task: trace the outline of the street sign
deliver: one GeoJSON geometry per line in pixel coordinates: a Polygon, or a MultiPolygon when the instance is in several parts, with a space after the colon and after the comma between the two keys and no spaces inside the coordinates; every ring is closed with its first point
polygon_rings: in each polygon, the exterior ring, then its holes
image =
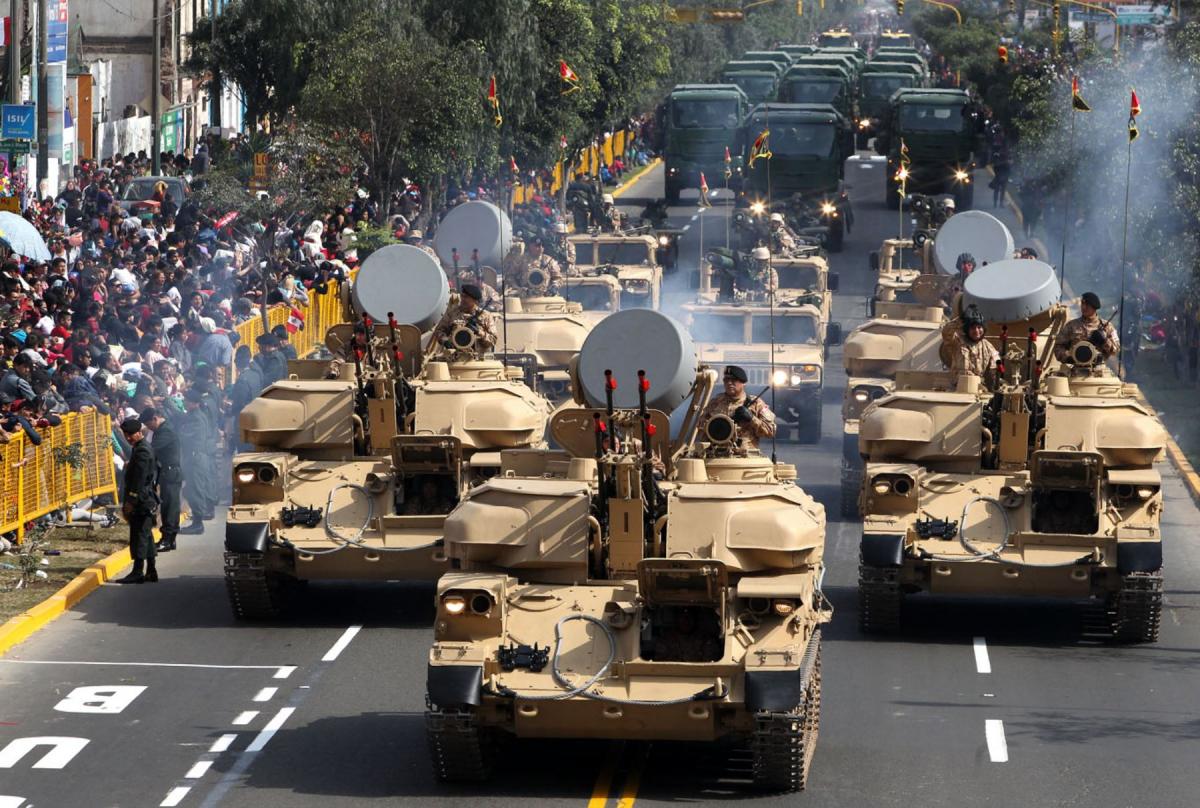
{"type": "Polygon", "coordinates": [[[0,108],[0,138],[9,139],[21,139],[32,140],[36,138],[36,105],[28,104],[3,104],[0,108]]]}
{"type": "Polygon", "coordinates": [[[28,154],[32,152],[32,141],[20,139],[4,139],[0,141],[0,153],[19,154],[28,154]]]}

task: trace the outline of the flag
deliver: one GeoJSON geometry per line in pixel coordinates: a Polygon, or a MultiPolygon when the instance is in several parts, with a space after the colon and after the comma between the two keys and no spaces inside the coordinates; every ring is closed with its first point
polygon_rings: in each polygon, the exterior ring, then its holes
{"type": "Polygon", "coordinates": [[[900,164],[895,179],[898,184],[897,191],[902,200],[906,197],[906,185],[911,163],[911,160],[907,146],[903,139],[900,140],[900,164]]]}
{"type": "Polygon", "coordinates": [[[290,310],[286,325],[286,330],[291,334],[303,329],[305,320],[303,312],[293,306],[290,310]]]}
{"type": "Polygon", "coordinates": [[[1091,108],[1080,95],[1079,85],[1079,81],[1077,76],[1072,76],[1072,109],[1076,111],[1087,112],[1091,111],[1091,108]]]}
{"type": "Polygon", "coordinates": [[[1141,114],[1141,106],[1135,91],[1131,91],[1131,100],[1130,113],[1128,122],[1129,134],[1129,141],[1131,142],[1137,138],[1140,133],[1136,121],[1137,116],[1141,114]]]}
{"type": "Polygon", "coordinates": [[[580,80],[578,76],[575,72],[564,60],[560,60],[559,71],[560,77],[563,82],[570,87],[562,92],[561,95],[565,95],[580,89],[580,80]]]}
{"type": "Polygon", "coordinates": [[[730,150],[726,145],[724,155],[724,175],[726,180],[729,180],[732,176],[732,168],[731,166],[732,162],[730,150]]]}
{"type": "Polygon", "coordinates": [[[494,122],[496,127],[500,127],[503,121],[500,109],[500,104],[497,92],[497,83],[494,73],[490,78],[488,92],[488,100],[493,110],[494,122]]]}
{"type": "Polygon", "coordinates": [[[704,173],[700,172],[700,204],[704,207],[711,207],[711,202],[709,198],[709,188],[704,173]]]}
{"type": "Polygon", "coordinates": [[[772,154],[769,149],[769,129],[762,132],[756,139],[753,144],[751,149],[749,161],[749,166],[753,166],[756,160],[760,158],[771,160],[772,154]]]}
{"type": "Polygon", "coordinates": [[[900,152],[900,161],[901,167],[907,170],[911,165],[911,160],[908,148],[903,139],[901,139],[900,152]]]}
{"type": "Polygon", "coordinates": [[[518,165],[515,160],[515,157],[510,157],[510,170],[515,178],[519,173],[519,169],[518,165]]]}
{"type": "Polygon", "coordinates": [[[564,151],[567,149],[568,143],[566,136],[561,134],[559,144],[560,150],[564,151]]]}

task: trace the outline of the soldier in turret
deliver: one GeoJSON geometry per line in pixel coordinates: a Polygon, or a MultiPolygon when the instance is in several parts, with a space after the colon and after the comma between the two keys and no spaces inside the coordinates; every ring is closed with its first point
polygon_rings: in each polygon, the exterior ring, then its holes
{"type": "Polygon", "coordinates": [[[966,308],[961,319],[951,321],[942,329],[943,345],[940,355],[954,376],[955,383],[964,373],[981,377],[987,390],[995,390],[997,385],[997,361],[1000,357],[998,351],[985,337],[986,321],[976,307],[972,305],[966,308]]]}
{"type": "Polygon", "coordinates": [[[1105,360],[1116,354],[1120,346],[1118,335],[1112,324],[1101,320],[1098,313],[1101,306],[1101,301],[1096,293],[1090,291],[1083,294],[1080,301],[1081,317],[1069,321],[1057,337],[1055,345],[1055,356],[1063,363],[1071,360],[1071,346],[1080,341],[1089,341],[1105,360]]]}
{"type": "Polygon", "coordinates": [[[736,424],[738,441],[757,448],[761,439],[776,435],[776,422],[775,415],[761,398],[748,399],[745,391],[748,375],[742,367],[730,365],[726,367],[723,374],[724,392],[713,398],[705,408],[701,416],[699,427],[702,434],[710,419],[721,414],[730,417],[736,424]]]}
{"type": "Polygon", "coordinates": [[[774,252],[790,256],[797,249],[797,235],[787,224],[782,213],[775,212],[770,214],[769,223],[771,242],[771,248],[774,252]]]}
{"type": "Polygon", "coordinates": [[[433,331],[432,344],[450,348],[448,344],[452,333],[459,327],[465,327],[471,330],[476,337],[475,346],[476,353],[488,353],[494,349],[497,339],[493,315],[481,306],[483,292],[481,288],[472,284],[463,284],[457,305],[449,307],[433,331]]]}
{"type": "Polygon", "coordinates": [[[540,296],[556,293],[561,281],[561,271],[558,263],[544,252],[544,243],[541,237],[536,237],[531,241],[524,257],[517,263],[512,277],[506,283],[508,289],[522,296],[540,296]]]}

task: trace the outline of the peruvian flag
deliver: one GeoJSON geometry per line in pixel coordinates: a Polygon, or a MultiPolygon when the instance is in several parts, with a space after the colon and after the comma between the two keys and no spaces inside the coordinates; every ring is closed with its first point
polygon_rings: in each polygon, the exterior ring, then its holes
{"type": "Polygon", "coordinates": [[[303,330],[305,320],[303,312],[296,307],[292,307],[289,313],[288,319],[286,323],[286,328],[289,334],[293,334],[300,330],[303,330]]]}
{"type": "Polygon", "coordinates": [[[12,18],[5,16],[3,19],[3,26],[1,31],[0,29],[0,46],[6,47],[12,42],[11,29],[12,18]]]}

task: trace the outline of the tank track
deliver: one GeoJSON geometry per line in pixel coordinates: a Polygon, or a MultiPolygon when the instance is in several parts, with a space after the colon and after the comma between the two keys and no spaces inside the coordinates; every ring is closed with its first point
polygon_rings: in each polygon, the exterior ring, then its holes
{"type": "Polygon", "coordinates": [[[441,782],[466,782],[487,780],[491,775],[495,760],[497,748],[493,731],[481,727],[476,712],[471,708],[443,709],[429,703],[427,698],[427,709],[425,714],[426,732],[434,776],[441,782]]]}
{"type": "Polygon", "coordinates": [[[840,496],[840,511],[842,516],[848,518],[857,518],[862,516],[859,505],[859,497],[862,480],[862,470],[849,470],[843,465],[841,473],[840,496]]]}
{"type": "Polygon", "coordinates": [[[229,601],[235,617],[242,620],[277,618],[285,609],[289,598],[287,583],[268,573],[266,569],[264,555],[260,553],[228,553],[224,555],[224,571],[229,601]]]}
{"type": "Polygon", "coordinates": [[[751,737],[752,771],[753,782],[756,788],[772,791],[795,792],[805,790],[819,734],[821,691],[821,664],[820,631],[815,631],[810,643],[813,655],[802,703],[789,712],[760,711],[755,717],[755,728],[751,737]]]}
{"type": "Polygon", "coordinates": [[[1121,589],[1109,596],[1106,610],[1109,618],[1112,638],[1118,642],[1135,643],[1152,643],[1158,640],[1161,619],[1163,590],[1163,579],[1161,573],[1136,572],[1123,575],[1121,589]]]}
{"type": "Polygon", "coordinates": [[[900,630],[903,595],[899,580],[899,569],[873,567],[860,563],[858,588],[859,596],[859,628],[865,633],[895,633],[900,630]]]}

